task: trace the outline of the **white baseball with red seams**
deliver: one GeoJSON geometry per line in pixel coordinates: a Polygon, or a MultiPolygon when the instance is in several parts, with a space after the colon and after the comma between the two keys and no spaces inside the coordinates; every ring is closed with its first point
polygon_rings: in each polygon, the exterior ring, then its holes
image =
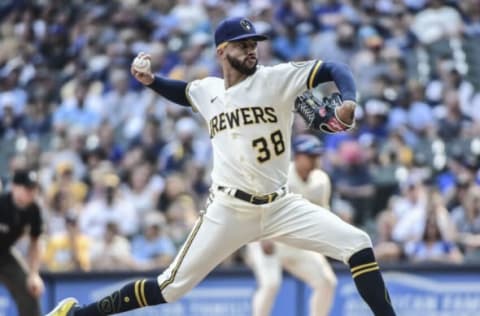
{"type": "Polygon", "coordinates": [[[148,73],[150,72],[151,64],[150,60],[145,58],[140,57],[136,57],[138,58],[135,58],[133,64],[133,68],[137,71],[144,73],[148,73]]]}

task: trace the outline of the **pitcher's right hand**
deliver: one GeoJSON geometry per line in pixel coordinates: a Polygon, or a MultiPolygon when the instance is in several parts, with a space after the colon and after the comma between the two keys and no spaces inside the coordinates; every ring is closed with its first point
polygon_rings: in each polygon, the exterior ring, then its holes
{"type": "Polygon", "coordinates": [[[132,62],[131,67],[130,69],[133,76],[140,82],[144,85],[149,85],[153,82],[155,77],[153,73],[152,72],[150,67],[148,67],[148,69],[140,71],[136,69],[135,64],[144,60],[148,60],[148,61],[151,66],[151,57],[150,55],[143,52],[140,52],[132,62]]]}

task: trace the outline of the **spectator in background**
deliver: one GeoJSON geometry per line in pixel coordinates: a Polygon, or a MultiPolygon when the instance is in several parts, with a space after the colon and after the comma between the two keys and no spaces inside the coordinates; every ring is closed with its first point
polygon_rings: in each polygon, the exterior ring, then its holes
{"type": "Polygon", "coordinates": [[[281,35],[274,40],[272,44],[274,53],[280,60],[285,61],[301,61],[306,60],[310,49],[310,42],[307,35],[302,33],[299,26],[297,24],[289,22],[290,23],[285,24],[282,30],[281,35]]]}
{"type": "Polygon", "coordinates": [[[75,82],[74,96],[64,101],[61,106],[56,109],[53,115],[53,125],[56,130],[62,130],[69,129],[73,127],[77,127],[83,130],[95,130],[99,125],[101,121],[101,117],[100,114],[92,110],[92,106],[87,105],[88,100],[87,96],[90,83],[88,80],[83,80],[75,82]]]}
{"type": "Polygon", "coordinates": [[[201,56],[207,42],[205,39],[199,38],[200,42],[193,41],[193,35],[185,41],[183,46],[180,52],[181,62],[177,65],[170,71],[169,76],[172,79],[179,80],[190,81],[203,78],[207,76],[209,72],[208,68],[200,63],[201,59],[201,56]]]}
{"type": "Polygon", "coordinates": [[[427,8],[418,12],[414,19],[412,26],[413,31],[422,44],[428,45],[444,38],[447,38],[459,35],[463,26],[461,17],[458,11],[451,6],[447,6],[445,0],[429,0],[427,3],[427,8]],[[447,23],[444,21],[450,21],[447,23]]]}
{"type": "Polygon", "coordinates": [[[415,177],[411,177],[400,184],[400,196],[393,197],[391,203],[391,208],[395,217],[395,223],[392,234],[393,241],[404,243],[413,240],[418,240],[421,236],[423,232],[425,218],[428,200],[427,189],[421,180],[415,177]]]}
{"type": "Polygon", "coordinates": [[[21,118],[15,115],[12,103],[11,104],[9,99],[2,105],[2,114],[0,122],[0,137],[7,139],[13,139],[16,135],[17,131],[20,127],[21,122],[21,118]]]}
{"type": "Polygon", "coordinates": [[[157,118],[153,116],[149,116],[146,120],[145,124],[140,134],[131,141],[130,148],[139,147],[143,148],[147,159],[153,162],[156,162],[157,158],[160,154],[163,147],[164,147],[165,143],[161,136],[160,122],[157,118]]]}
{"type": "Polygon", "coordinates": [[[405,246],[405,252],[408,259],[413,262],[428,262],[451,263],[456,263],[458,264],[463,262],[463,255],[455,244],[445,236],[445,234],[441,227],[441,223],[439,223],[438,213],[434,210],[430,209],[427,215],[423,234],[420,240],[415,240],[408,242],[405,246]]]}
{"type": "MultiPolygon", "coordinates": [[[[97,133],[93,134],[94,146],[100,148],[106,156],[105,158],[111,161],[115,164],[119,163],[123,157],[124,153],[123,147],[120,143],[115,141],[115,131],[113,126],[107,122],[105,122],[100,125],[97,133]]],[[[93,140],[92,139],[91,135],[89,140],[93,140]]],[[[81,153],[85,152],[85,150],[81,153]]]]}
{"type": "Polygon", "coordinates": [[[155,175],[153,167],[149,162],[145,162],[134,167],[127,176],[127,181],[125,186],[123,186],[122,191],[126,199],[133,201],[137,216],[143,217],[146,212],[155,208],[156,207],[155,203],[158,199],[160,194],[163,190],[164,186],[164,182],[163,178],[156,174],[155,175]]]}
{"type": "MultiPolygon", "coordinates": [[[[5,107],[10,107],[11,115],[16,118],[22,118],[25,112],[25,107],[27,103],[28,97],[27,91],[23,87],[23,85],[19,82],[20,78],[21,64],[17,63],[14,65],[7,63],[6,68],[4,68],[3,78],[2,79],[0,88],[0,116],[4,114],[5,107]]],[[[14,61],[13,57],[11,61],[14,61]]]]}
{"type": "Polygon", "coordinates": [[[375,238],[373,239],[374,249],[375,254],[379,261],[386,262],[397,262],[403,259],[404,255],[403,248],[403,244],[393,240],[393,229],[395,225],[396,218],[393,212],[390,208],[388,208],[377,215],[376,223],[376,227],[375,238]]]}
{"type": "Polygon", "coordinates": [[[186,165],[191,161],[195,162],[196,161],[202,164],[206,164],[207,154],[209,146],[199,140],[198,135],[199,132],[198,125],[193,118],[185,117],[177,121],[175,125],[175,132],[177,137],[168,143],[161,152],[159,164],[160,172],[163,174],[168,174],[174,172],[181,172],[185,171],[186,165]]]}
{"type": "Polygon", "coordinates": [[[198,212],[195,204],[191,197],[187,195],[178,195],[172,202],[166,210],[166,217],[169,228],[169,235],[174,244],[177,249],[183,244],[189,234],[191,229],[194,225],[196,219],[198,215],[198,212]]]}
{"type": "MultiPolygon", "coordinates": [[[[55,235],[65,233],[67,230],[67,214],[76,214],[78,210],[75,207],[74,199],[70,191],[66,190],[59,190],[53,194],[50,199],[47,200],[47,204],[48,208],[46,214],[46,230],[49,235],[55,235]]],[[[74,215],[70,215],[71,218],[74,215]]]]}
{"type": "Polygon", "coordinates": [[[65,217],[65,221],[66,231],[52,235],[48,240],[46,247],[44,259],[45,265],[47,269],[54,272],[77,271],[87,271],[91,270],[90,251],[92,241],[85,235],[80,232],[77,215],[73,214],[67,214],[65,217]]]}
{"type": "Polygon", "coordinates": [[[477,262],[480,258],[480,187],[475,185],[471,185],[466,189],[466,193],[460,205],[453,209],[451,214],[451,218],[455,225],[456,231],[456,240],[462,248],[465,254],[465,261],[472,262],[477,262]]]}
{"type": "Polygon", "coordinates": [[[55,170],[58,164],[67,162],[73,165],[73,175],[74,179],[81,179],[85,174],[85,165],[82,159],[82,154],[85,150],[86,134],[84,130],[73,127],[65,131],[59,131],[52,135],[51,146],[48,156],[51,170],[55,170]]]}
{"type": "Polygon", "coordinates": [[[38,98],[30,101],[25,112],[25,118],[20,122],[20,127],[29,137],[36,138],[48,135],[48,133],[51,129],[52,125],[52,117],[51,113],[50,106],[47,100],[38,98]]]}
{"type": "Polygon", "coordinates": [[[166,221],[164,215],[155,211],[146,213],[143,217],[142,234],[135,237],[132,242],[132,250],[133,258],[140,264],[151,269],[156,269],[167,266],[173,259],[176,253],[176,248],[166,233],[167,229],[166,221]]]}
{"type": "Polygon", "coordinates": [[[368,95],[373,88],[374,79],[384,74],[388,73],[388,65],[383,52],[384,44],[384,40],[377,30],[377,29],[370,25],[365,25],[358,30],[358,34],[360,42],[360,48],[351,59],[350,64],[354,73],[360,94],[363,95],[368,95]]]}
{"type": "Polygon", "coordinates": [[[466,35],[472,38],[480,38],[480,6],[477,0],[467,0],[465,1],[459,1],[458,5],[459,5],[461,9],[464,16],[464,21],[465,25],[464,27],[464,31],[466,35]]]}
{"type": "Polygon", "coordinates": [[[445,112],[442,117],[437,124],[441,127],[438,131],[438,135],[447,142],[455,141],[463,136],[469,135],[468,131],[472,128],[473,123],[471,118],[463,113],[460,107],[459,98],[458,93],[454,90],[445,90],[444,93],[444,104],[445,112]]]}
{"type": "Polygon", "coordinates": [[[432,108],[426,103],[425,94],[425,89],[424,85],[417,81],[412,80],[408,82],[407,93],[408,93],[407,118],[408,126],[414,131],[416,136],[414,140],[417,147],[421,150],[423,146],[429,144],[429,139],[432,138],[435,133],[435,125],[436,127],[435,117],[432,108]]]}
{"type": "Polygon", "coordinates": [[[141,112],[142,108],[141,103],[139,104],[138,100],[139,96],[138,93],[129,89],[129,74],[125,69],[117,68],[113,68],[109,74],[109,79],[112,89],[105,94],[102,98],[102,118],[107,120],[114,129],[128,122],[128,120],[135,116],[133,112],[141,112]],[[137,105],[132,108],[133,104],[137,105]],[[115,116],[111,114],[115,112],[115,116]]]}
{"type": "Polygon", "coordinates": [[[336,60],[348,64],[355,53],[358,49],[358,42],[357,42],[355,26],[351,23],[347,21],[342,21],[336,25],[335,32],[320,32],[313,35],[310,47],[310,56],[314,58],[325,60],[336,60]],[[321,50],[317,48],[322,47],[321,50]]]}
{"type": "Polygon", "coordinates": [[[317,21],[315,16],[312,14],[314,10],[310,2],[306,1],[296,0],[282,0],[275,13],[275,18],[283,25],[288,25],[293,26],[298,25],[301,29],[313,31],[314,29],[318,29],[319,22],[317,21]]]}
{"type": "Polygon", "coordinates": [[[54,181],[47,190],[47,198],[52,199],[59,191],[68,192],[69,197],[72,198],[73,205],[79,206],[83,204],[85,200],[87,193],[88,188],[82,181],[74,179],[74,174],[73,165],[67,161],[63,161],[58,164],[55,169],[55,177],[54,181]]]}
{"type": "Polygon", "coordinates": [[[371,204],[375,189],[372,183],[372,176],[361,148],[357,142],[351,141],[347,141],[340,146],[339,155],[342,161],[334,170],[332,178],[334,185],[340,197],[352,204],[355,209],[355,218],[354,222],[357,226],[365,224],[369,217],[369,213],[371,210],[371,204]]]}
{"type": "Polygon", "coordinates": [[[156,208],[162,212],[166,212],[170,205],[174,203],[176,199],[184,195],[189,195],[190,189],[186,181],[182,176],[182,174],[177,173],[169,175],[165,178],[165,185],[164,189],[160,195],[157,204],[156,208]]]}
{"type": "Polygon", "coordinates": [[[385,102],[381,100],[375,99],[369,99],[365,104],[365,112],[364,123],[358,130],[358,137],[360,138],[364,135],[370,135],[376,141],[384,141],[388,137],[387,122],[387,117],[389,109],[389,105],[385,102]]]}
{"type": "Polygon", "coordinates": [[[114,222],[107,222],[103,235],[94,242],[91,248],[91,253],[92,269],[98,271],[126,270],[137,269],[137,265],[132,257],[131,246],[130,242],[118,231],[118,225],[114,222]]]}
{"type": "Polygon", "coordinates": [[[99,169],[103,163],[108,161],[106,153],[99,146],[93,146],[89,148],[87,147],[83,153],[83,160],[85,164],[85,168],[86,170],[84,175],[81,180],[87,185],[90,191],[93,184],[92,178],[91,177],[95,170],[99,169]]]}
{"type": "Polygon", "coordinates": [[[91,238],[100,238],[104,235],[109,222],[115,223],[118,227],[120,233],[125,236],[132,236],[139,231],[138,223],[139,217],[131,200],[124,197],[119,190],[120,179],[115,173],[106,173],[100,176],[101,186],[101,192],[94,198],[85,205],[84,209],[80,211],[80,229],[91,238]]]}
{"type": "Polygon", "coordinates": [[[424,98],[429,104],[436,105],[442,104],[442,100],[447,90],[456,90],[458,93],[461,109],[465,114],[472,115],[472,110],[470,103],[473,96],[473,88],[471,83],[465,79],[465,77],[460,74],[457,68],[458,67],[453,59],[452,60],[451,52],[445,52],[438,57],[432,60],[433,66],[431,70],[434,74],[433,78],[425,85],[425,94],[424,98]]]}

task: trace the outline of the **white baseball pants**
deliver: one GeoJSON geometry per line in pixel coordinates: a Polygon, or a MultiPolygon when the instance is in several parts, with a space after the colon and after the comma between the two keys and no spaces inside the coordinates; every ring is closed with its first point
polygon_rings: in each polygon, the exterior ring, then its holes
{"type": "Polygon", "coordinates": [[[288,193],[271,203],[260,205],[254,205],[231,196],[219,191],[213,191],[213,200],[201,214],[190,234],[171,265],[157,278],[164,297],[168,303],[177,300],[194,287],[214,268],[232,253],[247,243],[263,239],[272,239],[298,248],[315,251],[330,257],[347,263],[351,255],[361,250],[372,246],[370,238],[366,233],[343,221],[334,214],[311,203],[297,194],[288,193]]]}

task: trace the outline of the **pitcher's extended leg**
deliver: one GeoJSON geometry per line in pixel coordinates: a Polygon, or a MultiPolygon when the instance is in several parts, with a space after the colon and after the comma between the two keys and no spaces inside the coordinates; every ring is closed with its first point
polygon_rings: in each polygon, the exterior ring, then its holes
{"type": "Polygon", "coordinates": [[[366,233],[343,221],[337,216],[327,210],[317,206],[296,195],[288,195],[272,209],[268,219],[268,224],[264,238],[275,238],[280,241],[295,247],[316,251],[335,259],[342,261],[350,266],[353,278],[360,294],[376,316],[395,316],[388,292],[373,253],[370,237],[366,233]]]}
{"type": "Polygon", "coordinates": [[[255,215],[238,212],[214,202],[209,208],[206,214],[201,215],[174,261],[157,279],[139,280],[129,283],[119,290],[96,302],[81,308],[76,308],[72,314],[57,314],[71,316],[102,316],[115,314],[151,305],[155,305],[174,301],[178,299],[200,282],[210,271],[231,253],[258,235],[258,219],[255,215]]]}

